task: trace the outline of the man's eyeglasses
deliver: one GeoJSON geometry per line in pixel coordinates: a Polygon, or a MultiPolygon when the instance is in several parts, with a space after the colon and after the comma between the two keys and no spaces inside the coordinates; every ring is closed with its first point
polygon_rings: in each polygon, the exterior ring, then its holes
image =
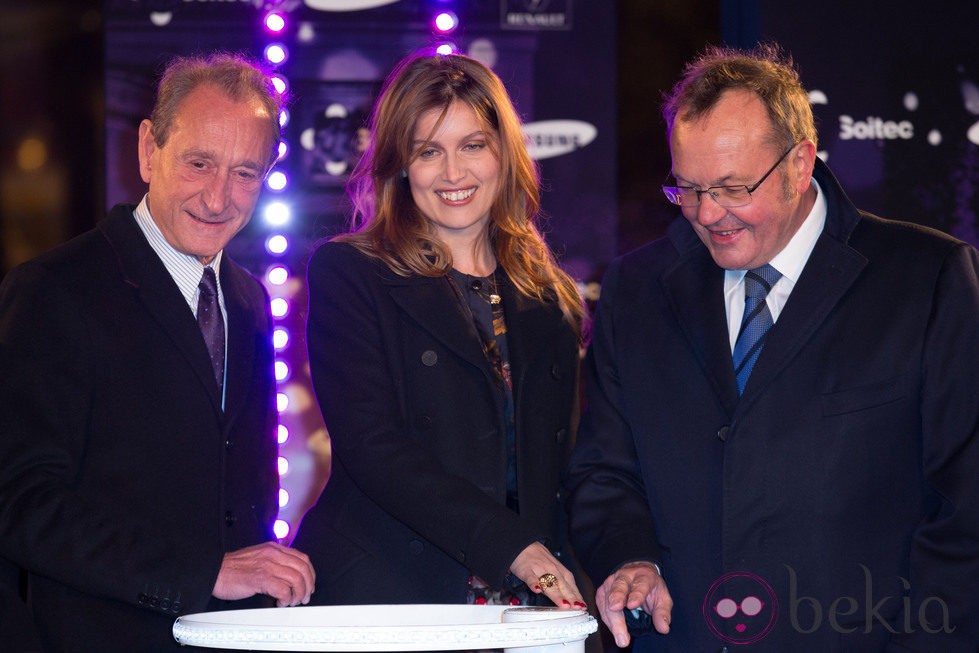
{"type": "Polygon", "coordinates": [[[681,207],[690,207],[699,205],[701,201],[701,195],[707,193],[719,205],[726,208],[733,208],[748,205],[751,201],[751,195],[772,173],[795,147],[793,144],[757,182],[752,185],[713,186],[702,190],[696,187],[684,186],[663,186],[662,190],[669,201],[681,207]]]}

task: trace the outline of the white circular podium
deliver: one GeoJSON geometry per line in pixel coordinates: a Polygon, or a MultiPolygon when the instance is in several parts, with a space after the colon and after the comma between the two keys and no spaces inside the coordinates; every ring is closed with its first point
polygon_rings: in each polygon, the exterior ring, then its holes
{"type": "Polygon", "coordinates": [[[583,610],[560,610],[556,608],[479,605],[353,605],[237,610],[186,615],[178,618],[173,627],[173,636],[179,644],[218,649],[244,649],[270,651],[410,651],[500,649],[522,653],[542,652],[583,653],[585,637],[597,630],[597,621],[583,610]]]}

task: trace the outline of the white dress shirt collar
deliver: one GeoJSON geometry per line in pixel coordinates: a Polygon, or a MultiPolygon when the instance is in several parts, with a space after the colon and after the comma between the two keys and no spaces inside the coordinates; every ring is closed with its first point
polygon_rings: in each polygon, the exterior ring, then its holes
{"type": "MultiPolygon", "coordinates": [[[[137,223],[150,245],[159,257],[168,271],[193,312],[196,316],[197,305],[199,294],[198,287],[205,267],[196,257],[182,253],[173,248],[162,233],[150,214],[146,195],[133,212],[137,223]]],[[[218,282],[219,302],[223,312],[225,307],[220,280],[220,265],[223,253],[223,249],[215,257],[209,266],[214,269],[218,282]]]]}
{"type": "MultiPolygon", "coordinates": [[[[827,206],[825,196],[816,180],[812,178],[811,182],[816,192],[816,199],[809,213],[789,242],[769,263],[782,274],[765,300],[775,322],[798,280],[824,227],[827,214],[827,206]]],[[[743,281],[746,270],[725,270],[724,293],[730,340],[732,351],[737,337],[744,309],[744,288],[743,281]]]]}

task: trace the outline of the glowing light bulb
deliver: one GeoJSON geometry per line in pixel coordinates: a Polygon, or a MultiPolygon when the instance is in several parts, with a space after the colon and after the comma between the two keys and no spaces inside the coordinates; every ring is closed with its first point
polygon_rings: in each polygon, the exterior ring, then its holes
{"type": "Polygon", "coordinates": [[[283,63],[288,57],[288,50],[281,44],[274,43],[266,46],[264,53],[266,60],[271,63],[277,65],[283,63]]]}
{"type": "Polygon", "coordinates": [[[282,350],[288,345],[289,339],[289,334],[287,330],[283,328],[276,328],[273,332],[273,345],[276,350],[282,350]]]}
{"type": "Polygon", "coordinates": [[[273,317],[280,318],[288,314],[289,310],[289,302],[283,298],[273,298],[270,303],[270,309],[273,317]]]}
{"type": "Polygon", "coordinates": [[[285,27],[285,20],[282,15],[275,13],[270,13],[265,18],[265,26],[270,32],[277,33],[282,31],[285,27]]]}
{"type": "Polygon", "coordinates": [[[288,185],[288,177],[283,171],[274,171],[267,176],[266,183],[268,188],[275,191],[281,191],[288,185]]]}
{"type": "Polygon", "coordinates": [[[439,13],[435,18],[434,21],[435,28],[439,31],[445,33],[453,31],[458,25],[458,18],[453,12],[449,11],[439,13]]]}
{"type": "Polygon", "coordinates": [[[286,520],[277,519],[274,523],[273,529],[275,534],[278,539],[285,539],[289,535],[291,528],[288,522],[284,521],[286,520]]]}
{"type": "Polygon", "coordinates": [[[282,202],[270,202],[265,208],[264,213],[264,217],[267,224],[271,226],[282,226],[286,224],[290,221],[291,213],[289,206],[282,202]]]}
{"type": "Polygon", "coordinates": [[[275,235],[266,240],[266,248],[270,253],[277,254],[282,254],[288,249],[288,240],[283,235],[275,235]]]}

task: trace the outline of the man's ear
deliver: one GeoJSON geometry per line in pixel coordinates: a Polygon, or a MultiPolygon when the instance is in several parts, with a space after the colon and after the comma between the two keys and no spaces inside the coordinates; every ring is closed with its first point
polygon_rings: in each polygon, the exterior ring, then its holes
{"type": "Polygon", "coordinates": [[[794,173],[794,178],[797,185],[796,189],[799,193],[803,193],[809,188],[815,164],[816,152],[816,146],[810,139],[804,139],[798,145],[795,152],[790,155],[789,164],[792,168],[794,173]]]}
{"type": "Polygon", "coordinates": [[[151,133],[152,123],[149,119],[145,119],[140,123],[138,135],[138,152],[140,173],[142,180],[146,183],[150,183],[153,156],[158,149],[156,142],[151,133]]]}

